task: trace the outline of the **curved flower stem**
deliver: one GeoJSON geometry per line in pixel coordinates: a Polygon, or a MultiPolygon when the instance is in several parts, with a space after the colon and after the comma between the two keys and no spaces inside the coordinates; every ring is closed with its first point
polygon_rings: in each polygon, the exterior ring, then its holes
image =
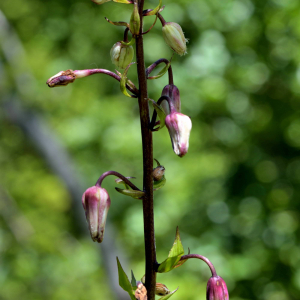
{"type": "Polygon", "coordinates": [[[143,208],[144,230],[145,256],[145,270],[146,280],[145,284],[147,291],[147,296],[148,300],[155,300],[156,273],[155,271],[156,257],[156,248],[155,243],[154,222],[153,197],[153,179],[152,175],[153,167],[153,141],[152,132],[150,129],[150,119],[148,98],[147,85],[147,81],[145,69],[144,50],[142,30],[143,26],[143,12],[144,0],[138,0],[138,9],[140,17],[140,33],[136,38],[136,48],[137,70],[139,86],[139,96],[138,98],[140,117],[142,141],[143,157],[143,190],[145,194],[143,198],[143,208]]]}
{"type": "Polygon", "coordinates": [[[201,255],[195,254],[187,254],[189,255],[185,255],[181,257],[180,261],[192,258],[196,258],[201,260],[205,262],[209,267],[213,277],[217,276],[217,274],[215,268],[211,262],[205,257],[201,255]]]}
{"type": "MultiPolygon", "coordinates": [[[[155,68],[161,63],[165,63],[166,65],[170,62],[167,59],[163,58],[162,58],[158,60],[151,65],[146,69],[146,74],[147,78],[148,78],[150,74],[154,69],[155,68]]],[[[168,69],[169,83],[169,85],[174,84],[173,81],[173,74],[171,64],[168,69]]]]}
{"type": "Polygon", "coordinates": [[[164,19],[160,13],[158,13],[158,18],[160,19],[162,26],[165,26],[166,22],[167,23],[164,19]]]}
{"type": "Polygon", "coordinates": [[[102,182],[106,176],[113,175],[121,179],[134,190],[136,190],[140,191],[140,189],[135,186],[130,180],[121,174],[115,171],[107,171],[100,176],[95,185],[99,187],[101,187],[102,182]]]}
{"type": "MultiPolygon", "coordinates": [[[[48,79],[46,83],[47,83],[49,87],[65,86],[75,81],[75,79],[86,77],[94,74],[101,73],[108,75],[114,78],[120,82],[121,78],[121,77],[114,73],[108,70],[104,69],[86,69],[82,70],[74,70],[76,71],[70,70],[62,71],[60,72],[48,79]]],[[[127,85],[126,83],[126,88],[134,94],[132,97],[136,98],[139,93],[138,89],[132,84],[132,86],[127,85]]]]}
{"type": "Polygon", "coordinates": [[[124,32],[124,36],[123,41],[126,43],[128,43],[128,36],[129,28],[127,27],[124,32]]]}
{"type": "MultiPolygon", "coordinates": [[[[76,78],[80,78],[96,74],[100,73],[108,75],[114,78],[120,82],[121,79],[122,78],[113,72],[106,69],[86,69],[84,70],[76,70],[74,71],[76,78]]],[[[128,85],[126,85],[127,89],[131,92],[136,96],[137,96],[139,92],[137,88],[132,88],[128,85]]]]}

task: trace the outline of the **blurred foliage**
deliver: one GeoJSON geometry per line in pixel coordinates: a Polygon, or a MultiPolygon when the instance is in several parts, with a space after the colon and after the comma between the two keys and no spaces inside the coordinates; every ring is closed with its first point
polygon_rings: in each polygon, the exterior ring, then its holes
{"type": "MultiPolygon", "coordinates": [[[[172,63],[175,83],[181,91],[182,112],[192,117],[193,126],[189,152],[182,160],[173,153],[167,129],[154,133],[154,155],[166,169],[167,185],[155,193],[155,224],[158,262],[165,260],[174,238],[175,227],[179,227],[184,248],[208,257],[214,264],[218,273],[227,283],[231,300],[269,299],[276,300],[300,299],[299,197],[300,193],[300,115],[300,51],[300,3],[296,0],[183,0],[175,1],[165,0],[163,15],[166,20],[180,23],[189,41],[187,56],[174,56],[172,63]]],[[[123,29],[107,23],[103,16],[115,21],[129,21],[131,6],[111,2],[98,6],[87,0],[15,1],[1,0],[0,8],[18,34],[24,47],[26,57],[12,66],[0,50],[0,96],[2,101],[8,92],[16,93],[27,107],[40,113],[63,141],[89,185],[93,185],[104,170],[115,170],[127,176],[137,176],[136,184],[140,186],[142,174],[141,143],[137,102],[121,94],[118,83],[105,75],[96,75],[79,80],[65,88],[49,89],[45,83],[47,79],[61,70],[99,67],[114,70],[109,57],[109,50],[115,42],[122,39],[123,29]],[[34,77],[34,84],[27,84],[31,71],[34,77]]],[[[75,221],[70,213],[72,209],[69,195],[60,179],[56,178],[23,132],[0,112],[0,167],[1,185],[14,200],[23,221],[18,228],[23,238],[18,240],[8,221],[3,216],[3,201],[1,201],[0,228],[0,281],[1,299],[110,299],[106,276],[99,264],[97,249],[90,239],[80,236],[74,229],[75,221]],[[26,221],[31,229],[26,233],[26,221]]],[[[115,192],[113,179],[106,179],[103,186],[109,190],[112,201],[108,222],[112,222],[118,228],[117,241],[130,261],[130,267],[138,277],[144,275],[143,225],[141,203],[115,192]]],[[[206,282],[211,274],[203,262],[189,262],[167,274],[158,274],[158,281],[166,284],[170,290],[179,289],[173,299],[205,299],[206,282]]],[[[145,52],[147,65],[161,57],[170,58],[172,53],[164,43],[161,34],[161,27],[158,22],[149,35],[145,35],[145,52]]],[[[168,79],[165,77],[149,82],[149,96],[157,100],[168,79]]],[[[136,83],[135,67],[129,70],[129,78],[136,83]]],[[[157,1],[146,1],[146,8],[156,7],[157,1]]],[[[150,26],[155,17],[148,17],[145,28],[150,26]]]]}

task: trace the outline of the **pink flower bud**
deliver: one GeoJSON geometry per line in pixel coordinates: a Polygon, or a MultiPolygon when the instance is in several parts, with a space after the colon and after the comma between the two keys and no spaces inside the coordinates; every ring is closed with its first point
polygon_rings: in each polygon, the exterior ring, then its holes
{"type": "Polygon", "coordinates": [[[214,276],[210,278],[207,284],[207,295],[206,299],[209,300],[229,300],[229,296],[226,284],[224,280],[219,276],[214,276]]]}
{"type": "Polygon", "coordinates": [[[92,239],[100,244],[102,241],[104,236],[105,226],[108,210],[110,206],[111,202],[109,195],[105,189],[97,186],[94,186],[87,189],[84,193],[82,197],[82,202],[89,228],[92,239]]]}
{"type": "Polygon", "coordinates": [[[172,144],[175,154],[181,157],[185,155],[187,153],[189,145],[189,139],[190,133],[192,126],[191,119],[187,116],[183,114],[176,112],[172,112],[171,114],[167,115],[165,119],[165,123],[168,129],[172,144]]]}
{"type": "Polygon", "coordinates": [[[182,55],[186,54],[186,43],[187,41],[185,37],[181,27],[179,24],[172,22],[167,22],[163,25],[162,29],[163,37],[168,46],[169,46],[178,54],[182,56],[182,55]]]}

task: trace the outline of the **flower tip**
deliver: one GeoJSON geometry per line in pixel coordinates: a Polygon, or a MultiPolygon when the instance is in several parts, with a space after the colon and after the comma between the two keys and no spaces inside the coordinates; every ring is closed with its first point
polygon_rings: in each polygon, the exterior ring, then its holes
{"type": "Polygon", "coordinates": [[[47,80],[46,84],[50,87],[64,86],[69,84],[70,83],[74,82],[75,78],[76,80],[76,76],[73,71],[74,70],[68,70],[64,71],[61,71],[47,80]]]}
{"type": "Polygon", "coordinates": [[[229,296],[227,287],[225,282],[222,277],[218,276],[214,276],[210,278],[207,284],[207,300],[229,300],[229,296]]]}

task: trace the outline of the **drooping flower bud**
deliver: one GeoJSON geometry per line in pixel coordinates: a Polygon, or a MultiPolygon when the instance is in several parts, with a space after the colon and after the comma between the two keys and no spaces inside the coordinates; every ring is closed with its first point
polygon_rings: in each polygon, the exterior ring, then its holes
{"type": "Polygon", "coordinates": [[[206,299],[209,300],[229,300],[229,296],[227,287],[225,281],[219,276],[214,276],[210,278],[207,284],[207,294],[206,299]]]}
{"type": "Polygon", "coordinates": [[[100,244],[102,241],[104,236],[105,226],[107,215],[111,202],[109,195],[105,189],[97,186],[94,186],[87,189],[84,193],[82,197],[82,202],[89,228],[92,239],[100,244]]]}
{"type": "Polygon", "coordinates": [[[118,42],[114,44],[110,52],[112,63],[116,65],[118,68],[125,69],[131,62],[133,58],[134,54],[134,50],[132,46],[123,45],[121,42],[118,42]]]}
{"type": "Polygon", "coordinates": [[[163,37],[166,43],[178,54],[182,56],[186,53],[186,43],[187,41],[185,37],[181,27],[179,24],[172,22],[167,22],[162,26],[163,37]]]}
{"type": "Polygon", "coordinates": [[[175,154],[181,157],[182,157],[187,153],[189,145],[189,138],[192,125],[191,119],[187,116],[183,114],[177,112],[173,112],[166,116],[165,121],[165,123],[168,129],[172,144],[175,154]]]}
{"type": "Polygon", "coordinates": [[[175,85],[171,84],[172,85],[166,85],[163,90],[161,96],[167,96],[170,98],[170,102],[166,101],[167,100],[162,101],[161,105],[166,115],[170,114],[170,106],[172,106],[172,111],[180,112],[181,110],[180,94],[179,90],[175,85]]]}
{"type": "Polygon", "coordinates": [[[91,1],[99,5],[109,1],[112,1],[110,0],[93,0],[91,1]]]}
{"type": "Polygon", "coordinates": [[[74,82],[75,78],[76,80],[76,76],[73,71],[74,70],[67,70],[65,71],[61,71],[55,75],[48,79],[46,83],[47,83],[49,87],[53,87],[69,85],[67,84],[74,82]]]}

